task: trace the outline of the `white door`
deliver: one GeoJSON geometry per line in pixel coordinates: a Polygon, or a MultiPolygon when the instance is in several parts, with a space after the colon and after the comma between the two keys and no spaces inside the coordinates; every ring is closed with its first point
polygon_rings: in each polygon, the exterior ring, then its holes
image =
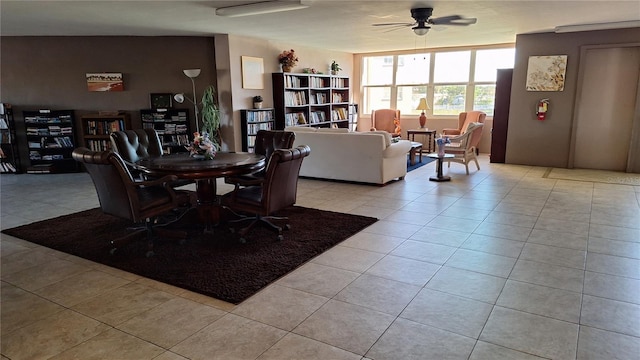
{"type": "Polygon", "coordinates": [[[574,168],[580,168],[625,171],[630,147],[631,133],[636,105],[636,97],[638,89],[640,70],[640,47],[592,49],[586,51],[584,60],[583,85],[580,91],[577,115],[574,155],[574,168]]]}

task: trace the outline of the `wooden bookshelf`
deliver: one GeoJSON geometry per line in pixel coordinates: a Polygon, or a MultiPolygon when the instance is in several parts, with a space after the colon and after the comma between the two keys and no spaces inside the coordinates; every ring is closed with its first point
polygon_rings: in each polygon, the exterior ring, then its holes
{"type": "Polygon", "coordinates": [[[270,130],[275,129],[275,113],[273,108],[264,108],[262,109],[245,109],[241,110],[241,118],[242,126],[241,130],[242,136],[242,151],[254,153],[256,135],[259,130],[270,130]]]}
{"type": "Polygon", "coordinates": [[[288,126],[338,127],[343,128],[349,128],[349,105],[350,95],[349,78],[340,76],[312,74],[284,73],[273,73],[272,78],[275,116],[276,120],[275,124],[277,129],[283,129],[288,126]]]}
{"type": "Polygon", "coordinates": [[[82,142],[84,146],[94,151],[106,151],[111,149],[110,135],[112,132],[126,130],[131,128],[130,116],[127,114],[109,115],[93,114],[89,114],[81,116],[82,142]]]}
{"type": "Polygon", "coordinates": [[[72,158],[71,153],[76,146],[74,110],[39,110],[37,111],[23,111],[24,120],[26,129],[27,149],[31,165],[26,170],[27,173],[49,173],[76,172],[79,168],[77,162],[72,158]]]}

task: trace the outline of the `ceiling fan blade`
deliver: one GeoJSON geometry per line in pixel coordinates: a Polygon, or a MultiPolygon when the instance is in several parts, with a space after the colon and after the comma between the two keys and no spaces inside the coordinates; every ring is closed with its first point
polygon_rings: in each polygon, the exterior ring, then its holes
{"type": "Polygon", "coordinates": [[[452,15],[450,16],[441,17],[435,18],[430,18],[429,21],[430,23],[435,25],[437,24],[441,24],[456,20],[462,19],[463,18],[459,15],[452,15]]]}
{"type": "Polygon", "coordinates": [[[372,24],[372,26],[412,26],[416,23],[378,23],[376,24],[372,24]]]}
{"type": "Polygon", "coordinates": [[[458,16],[456,19],[450,19],[451,17],[432,19],[429,20],[429,23],[433,25],[444,25],[461,26],[465,26],[474,24],[477,22],[477,18],[463,18],[458,16]],[[445,19],[444,21],[442,20],[445,19]]]}

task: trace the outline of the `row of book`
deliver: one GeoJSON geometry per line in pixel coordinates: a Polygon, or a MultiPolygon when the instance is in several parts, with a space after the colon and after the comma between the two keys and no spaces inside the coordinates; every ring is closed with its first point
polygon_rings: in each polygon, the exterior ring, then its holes
{"type": "Polygon", "coordinates": [[[327,88],[329,87],[326,81],[328,79],[316,77],[310,77],[309,80],[309,87],[316,88],[327,88]]]}
{"type": "Polygon", "coordinates": [[[346,102],[342,93],[334,92],[332,94],[332,101],[333,103],[337,103],[346,102]]]}
{"type": "Polygon", "coordinates": [[[263,123],[247,124],[247,131],[249,135],[253,135],[257,133],[260,130],[271,130],[273,126],[273,122],[261,122],[263,123]]]}
{"type": "Polygon", "coordinates": [[[120,119],[121,120],[91,120],[87,121],[86,132],[87,135],[107,135],[113,132],[124,130],[125,128],[124,120],[120,119]]]}
{"type": "Polygon", "coordinates": [[[61,115],[56,117],[42,116],[29,116],[25,117],[25,123],[52,123],[71,122],[72,120],[71,115],[61,115]]]}
{"type": "Polygon", "coordinates": [[[29,158],[33,161],[44,160],[49,161],[56,160],[60,160],[64,159],[64,155],[60,154],[46,154],[44,155],[37,151],[30,151],[29,158]]]}
{"type": "Polygon", "coordinates": [[[306,105],[308,104],[307,100],[307,96],[305,91],[286,91],[285,94],[285,105],[288,106],[299,106],[306,105]]]}
{"type": "Polygon", "coordinates": [[[336,88],[345,88],[347,87],[347,83],[345,78],[331,78],[331,87],[336,88]]]}
{"type": "Polygon", "coordinates": [[[348,119],[348,113],[346,108],[334,108],[332,111],[332,120],[344,120],[348,119]]]}
{"type": "Polygon", "coordinates": [[[285,125],[288,126],[294,126],[300,124],[305,124],[307,123],[305,114],[303,112],[299,112],[297,113],[289,113],[285,114],[285,125]]]}
{"type": "Polygon", "coordinates": [[[86,143],[88,148],[93,151],[107,151],[111,149],[111,145],[110,140],[87,140],[86,143]]]}
{"type": "Polygon", "coordinates": [[[28,147],[31,149],[54,148],[69,148],[74,147],[73,141],[67,135],[63,137],[57,137],[47,140],[47,138],[41,138],[40,141],[28,141],[28,147]]]}
{"type": "Polygon", "coordinates": [[[11,162],[6,162],[2,161],[1,163],[0,161],[0,172],[3,173],[14,173],[17,171],[13,164],[9,163],[11,162]]]}
{"type": "Polygon", "coordinates": [[[248,122],[273,121],[273,115],[272,111],[248,111],[246,114],[247,123],[248,122]]]}
{"type": "Polygon", "coordinates": [[[187,132],[187,126],[188,125],[184,124],[166,123],[165,126],[164,130],[164,134],[186,134],[187,132]]]}
{"type": "Polygon", "coordinates": [[[313,104],[327,104],[327,95],[326,93],[318,92],[319,93],[312,94],[310,97],[310,103],[313,104]]]}
{"type": "Polygon", "coordinates": [[[285,75],[284,78],[284,86],[287,88],[298,88],[302,87],[301,80],[301,78],[294,76],[289,75],[285,75]]]}
{"type": "Polygon", "coordinates": [[[71,135],[73,132],[73,128],[69,126],[70,127],[62,127],[55,125],[51,125],[47,127],[27,127],[26,131],[28,136],[50,136],[71,135]]]}
{"type": "Polygon", "coordinates": [[[325,113],[322,111],[314,111],[310,113],[310,123],[312,124],[316,123],[323,122],[327,121],[325,113]]]}

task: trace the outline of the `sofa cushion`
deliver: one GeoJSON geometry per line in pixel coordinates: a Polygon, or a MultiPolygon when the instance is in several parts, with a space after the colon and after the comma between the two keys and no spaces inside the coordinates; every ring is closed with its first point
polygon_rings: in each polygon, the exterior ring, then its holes
{"type": "Polygon", "coordinates": [[[385,140],[385,147],[389,147],[391,144],[391,140],[392,138],[390,133],[386,131],[371,131],[367,132],[362,132],[358,134],[369,135],[375,134],[379,135],[383,135],[385,140]]]}

